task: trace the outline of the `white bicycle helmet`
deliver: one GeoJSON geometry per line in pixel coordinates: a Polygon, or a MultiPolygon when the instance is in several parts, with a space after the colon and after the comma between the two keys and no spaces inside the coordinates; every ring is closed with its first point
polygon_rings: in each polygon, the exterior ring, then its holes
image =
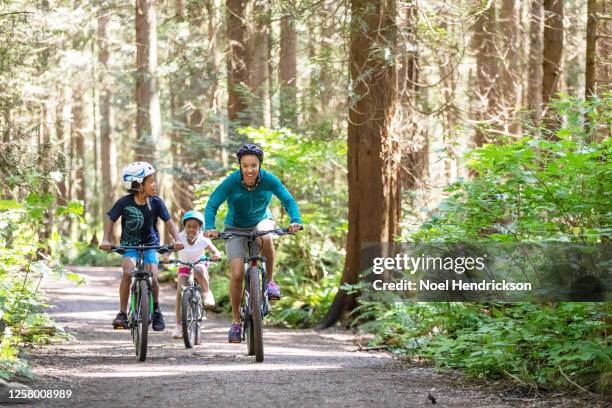
{"type": "Polygon", "coordinates": [[[154,167],[150,164],[146,162],[132,162],[123,168],[122,175],[122,180],[124,188],[128,190],[132,190],[132,183],[135,181],[142,184],[144,178],[151,174],[156,173],[154,167]]]}

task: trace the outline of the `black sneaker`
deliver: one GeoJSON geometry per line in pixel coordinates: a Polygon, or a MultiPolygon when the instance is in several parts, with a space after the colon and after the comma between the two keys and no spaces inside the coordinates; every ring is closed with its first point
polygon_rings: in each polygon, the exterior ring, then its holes
{"type": "Polygon", "coordinates": [[[113,321],[113,328],[116,329],[127,329],[128,327],[128,319],[126,313],[122,312],[119,312],[113,321]]]}
{"type": "Polygon", "coordinates": [[[156,309],[153,313],[152,322],[152,326],[154,331],[163,331],[165,328],[165,323],[163,315],[160,309],[156,309]]]}

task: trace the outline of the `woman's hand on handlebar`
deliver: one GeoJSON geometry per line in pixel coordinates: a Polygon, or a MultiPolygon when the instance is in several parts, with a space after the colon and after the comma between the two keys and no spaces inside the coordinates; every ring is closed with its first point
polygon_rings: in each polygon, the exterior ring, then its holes
{"type": "Polygon", "coordinates": [[[290,233],[295,233],[300,230],[303,229],[302,225],[297,223],[293,223],[288,226],[287,231],[290,233]]]}
{"type": "Polygon", "coordinates": [[[178,251],[184,249],[184,244],[180,242],[176,242],[175,244],[174,242],[173,249],[174,251],[178,251]]]}
{"type": "Polygon", "coordinates": [[[218,231],[211,229],[212,230],[207,230],[204,232],[204,236],[208,238],[218,238],[218,234],[219,235],[218,231]]]}

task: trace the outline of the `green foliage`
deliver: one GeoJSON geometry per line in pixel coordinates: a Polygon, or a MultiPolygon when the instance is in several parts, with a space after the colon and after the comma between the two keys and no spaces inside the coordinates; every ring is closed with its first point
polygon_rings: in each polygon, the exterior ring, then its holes
{"type": "MultiPolygon", "coordinates": [[[[47,276],[81,282],[80,276],[65,269],[59,259],[62,250],[69,245],[53,230],[51,236],[43,240],[41,234],[47,220],[45,215],[54,210],[51,206],[52,198],[51,194],[41,194],[35,191],[29,193],[23,201],[3,200],[0,204],[0,313],[3,330],[0,334],[0,378],[7,378],[16,373],[20,375],[29,375],[26,364],[18,359],[17,345],[25,343],[41,343],[49,341],[51,336],[64,333],[60,327],[56,327],[42,310],[48,306],[45,298],[39,289],[40,281],[47,276]],[[43,327],[50,330],[35,330],[43,327]]],[[[55,216],[68,218],[82,213],[82,207],[77,203],[71,203],[66,207],[58,207],[55,216]]]]}
{"type": "Polygon", "coordinates": [[[488,144],[470,154],[470,167],[478,174],[474,180],[459,180],[446,190],[451,194],[442,204],[432,219],[423,225],[419,231],[406,238],[425,241],[448,240],[483,239],[500,242],[550,241],[595,242],[601,237],[612,233],[612,140],[608,139],[599,143],[591,141],[593,129],[584,122],[585,114],[594,123],[610,122],[609,112],[611,96],[607,95],[605,99],[588,102],[575,98],[558,101],[553,105],[568,122],[555,133],[559,140],[548,140],[527,134],[520,140],[503,144],[488,144]]]}
{"type": "MultiPolygon", "coordinates": [[[[486,145],[470,153],[470,165],[476,175],[473,180],[461,180],[448,187],[449,197],[443,201],[431,219],[417,230],[406,234],[404,240],[422,242],[476,241],[511,242],[562,242],[593,243],[611,236],[612,227],[612,140],[596,141],[597,128],[610,126],[611,94],[602,98],[586,101],[575,98],[562,99],[552,104],[565,123],[556,133],[557,140],[548,140],[528,133],[518,140],[486,145]]],[[[375,333],[374,345],[384,344],[396,351],[433,359],[437,366],[460,368],[470,375],[491,378],[505,377],[541,388],[573,386],[570,382],[601,391],[597,386],[612,369],[612,351],[608,334],[612,328],[608,319],[611,309],[608,303],[562,303],[558,305],[449,303],[395,303],[387,299],[369,300],[363,296],[355,324],[362,323],[362,329],[375,333]]],[[[533,132],[546,134],[546,130],[538,129],[533,132]]]]}
{"type": "Polygon", "coordinates": [[[607,334],[612,329],[612,325],[604,319],[612,310],[608,303],[562,303],[555,307],[532,304],[414,303],[362,302],[360,319],[368,321],[361,326],[364,330],[377,333],[372,345],[386,345],[398,352],[433,359],[437,366],[459,368],[471,376],[493,378],[510,377],[521,382],[543,388],[568,386],[565,375],[581,386],[592,386],[598,382],[601,376],[612,369],[612,350],[607,334]]]}

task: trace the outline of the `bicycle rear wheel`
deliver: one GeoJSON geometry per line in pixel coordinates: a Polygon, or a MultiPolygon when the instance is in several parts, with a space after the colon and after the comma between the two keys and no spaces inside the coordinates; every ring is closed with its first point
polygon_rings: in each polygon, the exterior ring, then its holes
{"type": "Polygon", "coordinates": [[[186,348],[191,348],[196,345],[199,339],[199,335],[200,325],[198,319],[198,308],[200,307],[200,303],[193,288],[185,288],[182,293],[181,308],[181,314],[183,337],[186,348]]]}
{"type": "Polygon", "coordinates": [[[141,362],[146,360],[148,340],[148,331],[150,316],[150,297],[148,285],[146,280],[139,280],[139,291],[136,307],[137,307],[136,316],[136,335],[134,338],[137,356],[141,362]]]}
{"type": "Polygon", "coordinates": [[[252,344],[256,362],[262,362],[264,359],[262,309],[262,294],[260,276],[260,269],[257,267],[251,267],[249,275],[249,289],[250,295],[249,299],[250,305],[250,311],[251,315],[248,334],[249,336],[248,342],[252,344]]]}

